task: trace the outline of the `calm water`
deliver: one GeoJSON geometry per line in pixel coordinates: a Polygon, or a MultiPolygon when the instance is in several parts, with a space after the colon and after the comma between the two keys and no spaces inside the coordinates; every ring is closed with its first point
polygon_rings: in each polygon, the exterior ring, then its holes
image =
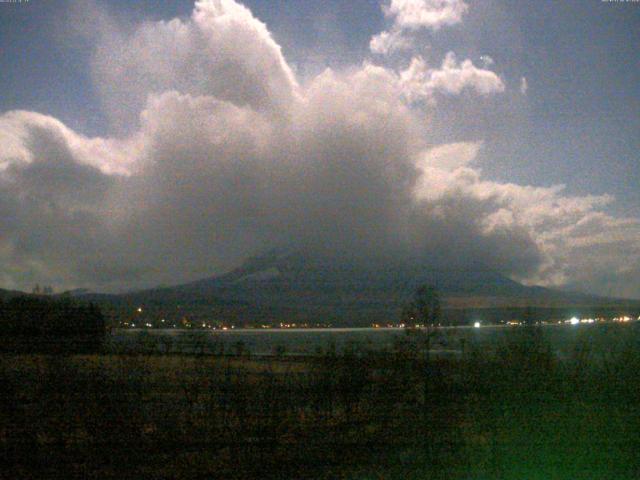
{"type": "MultiPolygon", "coordinates": [[[[341,353],[348,348],[375,350],[392,349],[395,344],[408,335],[405,329],[348,328],[344,329],[288,329],[248,330],[240,329],[221,331],[168,329],[164,330],[117,330],[112,334],[111,349],[118,351],[128,351],[187,352],[202,351],[212,353],[235,353],[239,348],[254,355],[269,355],[278,352],[290,355],[312,355],[331,349],[341,353]]],[[[631,344],[640,348],[640,322],[621,325],[606,324],[590,325],[551,325],[542,327],[543,335],[554,352],[560,357],[568,356],[577,348],[587,348],[595,355],[605,355],[626,348],[631,344]]],[[[482,328],[461,327],[440,329],[433,346],[434,353],[445,355],[458,355],[466,348],[473,346],[492,350],[523,327],[487,326],[482,328]]]]}

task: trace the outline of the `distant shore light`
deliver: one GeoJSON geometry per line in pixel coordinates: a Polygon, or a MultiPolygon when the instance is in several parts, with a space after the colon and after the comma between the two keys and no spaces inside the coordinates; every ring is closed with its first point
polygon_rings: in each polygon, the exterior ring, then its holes
{"type": "Polygon", "coordinates": [[[477,321],[477,322],[474,323],[474,328],[479,328],[481,327],[481,323],[477,321]]]}

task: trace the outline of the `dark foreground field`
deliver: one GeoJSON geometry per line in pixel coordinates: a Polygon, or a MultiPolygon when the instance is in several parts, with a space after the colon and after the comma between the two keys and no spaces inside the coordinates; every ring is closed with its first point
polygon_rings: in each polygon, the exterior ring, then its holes
{"type": "Polygon", "coordinates": [[[303,359],[275,357],[270,360],[200,355],[4,355],[0,357],[0,456],[5,460],[0,477],[16,479],[47,478],[105,478],[110,479],[181,478],[472,479],[640,479],[640,338],[637,325],[590,328],[567,359],[557,360],[539,328],[516,329],[491,352],[468,346],[460,359],[426,359],[424,334],[414,332],[400,338],[389,352],[370,352],[355,345],[339,356],[329,350],[319,357],[303,359]],[[615,353],[592,351],[592,335],[604,335],[616,340],[615,353]]]}

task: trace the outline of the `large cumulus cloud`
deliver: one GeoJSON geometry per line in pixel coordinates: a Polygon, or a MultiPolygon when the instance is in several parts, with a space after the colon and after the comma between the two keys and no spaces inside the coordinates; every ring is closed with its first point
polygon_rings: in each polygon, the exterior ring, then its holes
{"type": "Polygon", "coordinates": [[[167,22],[144,22],[131,32],[107,20],[98,24],[98,40],[92,62],[93,76],[107,112],[118,126],[130,126],[146,103],[149,94],[157,94],[170,90],[176,90],[193,95],[211,95],[241,106],[246,105],[259,111],[282,112],[288,109],[295,95],[296,81],[277,44],[263,23],[253,17],[248,9],[232,0],[201,0],[196,2],[191,18],[184,20],[177,18],[167,22]]]}
{"type": "MultiPolygon", "coordinates": [[[[500,183],[485,179],[475,161],[483,142],[473,141],[436,145],[428,121],[440,95],[497,95],[507,88],[498,75],[448,54],[440,68],[430,68],[419,58],[400,71],[366,62],[341,71],[328,70],[300,84],[265,26],[234,0],[198,0],[190,18],[142,24],[130,31],[109,28],[99,32],[92,64],[99,92],[120,136],[116,138],[87,138],[72,131],[55,119],[31,112],[8,112],[0,116],[0,281],[6,286],[24,287],[36,281],[52,283],[59,288],[83,286],[105,289],[183,282],[232,268],[248,256],[274,246],[301,247],[317,254],[337,254],[355,257],[394,256],[492,268],[529,283],[585,285],[588,279],[618,271],[632,278],[637,272],[639,221],[615,218],[604,212],[610,196],[570,196],[561,187],[539,187],[500,183]]],[[[452,13],[465,13],[461,2],[440,2],[452,13]]]]}

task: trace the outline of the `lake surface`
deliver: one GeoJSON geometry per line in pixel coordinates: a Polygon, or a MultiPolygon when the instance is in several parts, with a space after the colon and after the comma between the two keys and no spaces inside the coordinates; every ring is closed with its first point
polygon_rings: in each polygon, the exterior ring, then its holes
{"type": "MultiPolygon", "coordinates": [[[[224,331],[167,329],[151,329],[147,330],[131,329],[113,331],[109,347],[116,351],[135,351],[172,352],[236,353],[240,350],[255,355],[271,355],[277,353],[287,355],[313,355],[330,350],[340,353],[348,349],[363,350],[392,350],[397,343],[409,335],[410,330],[394,328],[330,328],[324,329],[237,329],[224,331]]],[[[606,355],[631,347],[640,348],[640,321],[627,324],[560,325],[542,326],[542,334],[555,354],[560,357],[567,357],[578,348],[587,348],[593,355],[606,355]]],[[[441,355],[458,355],[468,348],[492,349],[498,347],[524,327],[515,326],[484,326],[480,328],[466,327],[443,327],[438,330],[437,338],[432,342],[432,352],[441,355]]]]}

